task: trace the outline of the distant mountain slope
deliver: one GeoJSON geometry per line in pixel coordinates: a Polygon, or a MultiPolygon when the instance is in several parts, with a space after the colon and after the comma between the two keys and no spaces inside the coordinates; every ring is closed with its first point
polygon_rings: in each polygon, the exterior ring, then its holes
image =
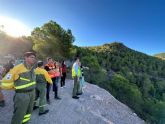
{"type": "Polygon", "coordinates": [[[165,60],[165,53],[158,53],[160,54],[155,54],[154,56],[159,58],[163,58],[161,59],[165,60]]]}
{"type": "MultiPolygon", "coordinates": [[[[66,83],[66,88],[60,88],[60,95],[62,99],[63,100],[54,100],[53,97],[53,92],[51,92],[51,103],[48,107],[50,111],[48,114],[42,116],[38,116],[38,110],[35,110],[32,114],[31,124],[144,124],[144,121],[142,120],[126,106],[118,101],[109,93],[103,89],[95,85],[93,85],[86,83],[86,88],[84,89],[84,93],[80,98],[79,100],[72,99],[71,97],[73,85],[73,81],[71,80],[67,80],[66,83]]],[[[12,103],[13,92],[9,91],[4,91],[6,100],[7,103],[5,108],[0,108],[1,115],[0,113],[0,124],[10,124],[11,119],[13,110],[13,101],[12,103]]]]}
{"type": "Polygon", "coordinates": [[[76,52],[80,55],[81,61],[84,65],[89,67],[91,69],[85,71],[85,76],[88,82],[96,84],[105,89],[111,93],[119,100],[126,104],[130,107],[141,117],[147,122],[161,124],[165,122],[165,112],[164,114],[165,108],[165,63],[164,61],[154,57],[134,50],[129,48],[121,43],[116,42],[109,44],[105,44],[101,46],[91,47],[78,47],[76,52]]]}

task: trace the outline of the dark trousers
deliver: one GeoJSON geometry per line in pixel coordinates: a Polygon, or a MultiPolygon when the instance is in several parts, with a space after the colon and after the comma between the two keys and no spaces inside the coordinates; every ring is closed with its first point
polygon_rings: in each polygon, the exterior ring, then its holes
{"type": "Polygon", "coordinates": [[[3,101],[4,99],[4,97],[2,91],[0,89],[0,101],[3,101]]]}
{"type": "Polygon", "coordinates": [[[5,105],[4,97],[2,92],[1,91],[0,89],[0,107],[4,107],[5,105]]]}
{"type": "Polygon", "coordinates": [[[50,94],[51,85],[48,83],[47,82],[46,89],[47,89],[46,92],[46,100],[49,101],[49,92],[50,94]]]}
{"type": "Polygon", "coordinates": [[[53,84],[54,97],[58,97],[58,85],[59,77],[55,77],[57,78],[52,78],[53,84]]]}
{"type": "MultiPolygon", "coordinates": [[[[59,77],[55,77],[57,78],[52,78],[53,84],[54,97],[58,97],[58,83],[59,77]]],[[[49,100],[49,98],[51,97],[49,97],[51,86],[48,82],[46,88],[47,86],[46,98],[48,102],[49,100]]]]}
{"type": "Polygon", "coordinates": [[[61,83],[61,87],[64,86],[65,86],[66,73],[65,71],[63,74],[62,72],[61,83]]]}

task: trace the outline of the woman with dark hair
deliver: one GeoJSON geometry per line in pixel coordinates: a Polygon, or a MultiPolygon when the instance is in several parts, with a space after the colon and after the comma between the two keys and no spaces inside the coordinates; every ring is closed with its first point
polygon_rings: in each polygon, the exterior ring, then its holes
{"type": "Polygon", "coordinates": [[[62,61],[61,69],[62,73],[61,80],[61,87],[65,87],[65,83],[66,75],[66,68],[65,61],[62,61]]]}

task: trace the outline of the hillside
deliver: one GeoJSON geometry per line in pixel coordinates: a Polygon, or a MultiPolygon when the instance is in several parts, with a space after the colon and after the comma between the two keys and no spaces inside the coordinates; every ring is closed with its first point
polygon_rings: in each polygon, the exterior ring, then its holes
{"type": "Polygon", "coordinates": [[[21,40],[12,38],[4,34],[0,34],[0,44],[4,47],[0,47],[0,51],[4,51],[2,52],[2,56],[6,55],[10,53],[15,54],[16,58],[22,56],[23,51],[26,51],[32,49],[37,53],[37,58],[41,60],[45,61],[48,56],[58,61],[68,60],[72,63],[77,53],[80,57],[82,64],[89,67],[90,69],[84,71],[85,76],[86,80],[90,83],[95,84],[103,88],[112,94],[116,98],[120,101],[128,106],[137,113],[139,117],[143,118],[147,123],[161,124],[165,124],[165,61],[155,57],[147,55],[129,48],[123,44],[116,42],[109,44],[105,44],[101,46],[91,47],[84,47],[72,46],[75,38],[70,29],[64,30],[60,25],[53,21],[49,21],[49,22],[40,27],[36,27],[32,32],[30,37],[22,37],[21,40]],[[9,43],[9,45],[4,45],[4,41],[9,43]],[[23,41],[19,44],[14,44],[18,41],[23,41]]]}
{"type": "Polygon", "coordinates": [[[158,53],[160,54],[155,54],[154,56],[162,59],[165,60],[165,53],[158,53]]]}
{"type": "Polygon", "coordinates": [[[165,123],[165,112],[164,114],[165,108],[165,62],[159,59],[145,54],[131,49],[120,43],[115,42],[111,44],[105,44],[101,46],[91,47],[77,47],[77,53],[80,55],[81,61],[84,65],[89,67],[91,69],[85,71],[85,75],[88,82],[96,84],[110,92],[113,95],[119,100],[126,104],[130,107],[142,118],[149,123],[154,123],[161,124],[165,123]]]}
{"type": "MultiPolygon", "coordinates": [[[[133,124],[131,123],[138,124],[144,124],[144,121],[142,120],[126,106],[115,99],[111,94],[95,85],[93,85],[86,83],[86,88],[84,89],[84,93],[79,100],[75,100],[71,98],[73,84],[73,80],[67,80],[67,83],[66,88],[60,88],[60,95],[63,99],[59,101],[53,99],[53,94],[51,94],[51,103],[48,107],[50,111],[48,114],[39,117],[38,114],[38,110],[35,110],[32,115],[32,118],[31,123],[34,124],[133,124]]],[[[12,103],[13,92],[9,91],[4,91],[7,104],[6,103],[6,107],[0,109],[1,114],[0,115],[0,124],[10,124],[13,108],[13,101],[12,103]]]]}

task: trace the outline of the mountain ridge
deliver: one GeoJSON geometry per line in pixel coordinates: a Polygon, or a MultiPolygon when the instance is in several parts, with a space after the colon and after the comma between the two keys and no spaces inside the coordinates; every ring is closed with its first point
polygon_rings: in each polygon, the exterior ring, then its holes
{"type": "Polygon", "coordinates": [[[84,74],[88,82],[96,84],[110,92],[113,96],[131,108],[142,118],[148,123],[156,123],[161,124],[165,122],[165,116],[163,112],[165,109],[165,93],[164,95],[165,87],[165,79],[162,77],[165,77],[165,63],[163,60],[129,48],[121,43],[116,42],[109,44],[105,44],[101,46],[93,47],[81,47],[77,48],[77,52],[80,56],[82,63],[90,68],[90,70],[86,70],[84,74]]]}
{"type": "Polygon", "coordinates": [[[159,53],[152,56],[154,56],[162,59],[165,60],[165,52],[161,52],[163,53],[159,53]]]}

